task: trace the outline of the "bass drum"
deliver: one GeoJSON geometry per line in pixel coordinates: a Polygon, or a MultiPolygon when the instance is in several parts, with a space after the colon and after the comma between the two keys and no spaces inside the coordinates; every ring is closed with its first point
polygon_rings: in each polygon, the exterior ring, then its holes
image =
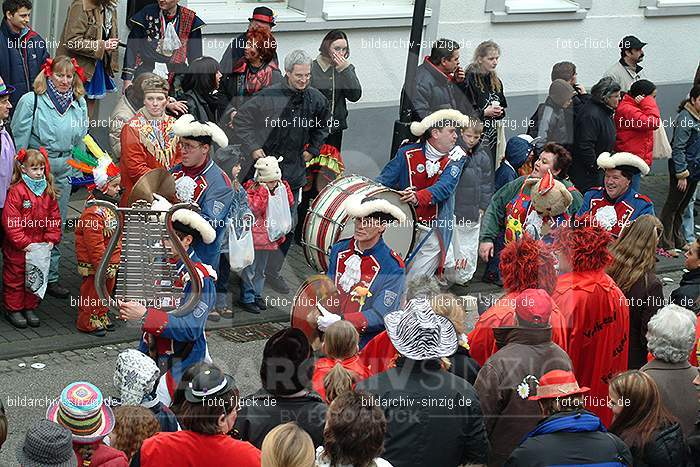
{"type": "Polygon", "coordinates": [[[406,215],[406,223],[393,223],[388,226],[383,236],[384,240],[388,246],[405,260],[414,247],[416,236],[415,232],[416,220],[415,210],[412,205],[401,202],[399,193],[368,178],[357,175],[350,175],[336,180],[325,187],[317,196],[309,209],[305,219],[302,234],[302,242],[307,263],[320,272],[326,272],[328,268],[328,258],[332,246],[341,239],[351,237],[354,232],[354,226],[343,206],[344,201],[351,195],[358,194],[385,199],[402,210],[406,215]]]}

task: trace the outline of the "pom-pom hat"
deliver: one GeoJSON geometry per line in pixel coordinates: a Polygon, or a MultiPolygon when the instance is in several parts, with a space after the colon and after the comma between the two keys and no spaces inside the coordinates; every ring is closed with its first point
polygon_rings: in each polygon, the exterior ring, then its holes
{"type": "Polygon", "coordinates": [[[73,442],[83,444],[90,444],[99,441],[109,434],[114,429],[115,423],[114,415],[110,407],[105,404],[101,391],[91,383],[85,382],[74,382],[65,387],[60,396],[59,400],[55,401],[47,410],[46,418],[67,428],[73,433],[73,442]]]}
{"type": "Polygon", "coordinates": [[[254,166],[255,170],[254,176],[254,180],[259,183],[277,181],[281,181],[282,175],[281,170],[278,163],[283,161],[283,157],[276,158],[272,156],[268,156],[257,159],[254,166]]]}

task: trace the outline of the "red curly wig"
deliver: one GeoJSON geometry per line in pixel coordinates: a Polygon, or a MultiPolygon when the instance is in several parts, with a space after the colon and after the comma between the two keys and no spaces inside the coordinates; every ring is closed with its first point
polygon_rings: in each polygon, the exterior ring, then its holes
{"type": "Polygon", "coordinates": [[[560,228],[555,231],[555,248],[565,254],[569,261],[573,272],[578,272],[595,271],[606,267],[612,263],[613,259],[612,255],[607,248],[612,241],[612,238],[609,232],[600,227],[583,224],[581,227],[564,227],[560,228]]]}
{"type": "Polygon", "coordinates": [[[551,248],[541,241],[533,239],[527,236],[523,236],[518,240],[505,246],[501,253],[499,267],[505,289],[509,292],[521,292],[527,289],[544,289],[547,293],[551,294],[556,286],[557,275],[554,265],[554,258],[551,248]]]}

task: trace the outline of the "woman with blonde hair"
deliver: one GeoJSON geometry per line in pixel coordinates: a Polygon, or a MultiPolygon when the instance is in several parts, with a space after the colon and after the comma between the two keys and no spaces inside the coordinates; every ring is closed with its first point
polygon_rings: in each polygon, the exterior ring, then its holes
{"type": "Polygon", "coordinates": [[[614,377],[609,383],[609,404],[613,413],[613,421],[609,428],[610,432],[620,437],[629,448],[634,459],[633,466],[686,466],[690,460],[687,454],[687,448],[680,425],[666,409],[662,402],[659,390],[654,380],[647,374],[638,370],[631,370],[614,377]]]}
{"type": "Polygon", "coordinates": [[[651,215],[642,215],[625,228],[618,239],[611,245],[610,250],[614,258],[613,262],[607,269],[607,273],[612,277],[627,299],[630,312],[630,318],[628,368],[633,369],[639,369],[646,363],[647,349],[647,326],[650,319],[664,304],[663,286],[655,273],[656,258],[655,254],[657,245],[663,230],[661,223],[657,218],[651,215]]]}
{"type": "Polygon", "coordinates": [[[467,335],[467,315],[463,300],[456,296],[450,293],[441,293],[434,297],[431,301],[433,309],[436,314],[443,316],[449,319],[455,328],[459,339],[459,344],[454,355],[443,359],[443,363],[448,371],[466,380],[473,385],[475,382],[481,366],[470,356],[467,335]]]}
{"type": "MultiPolygon", "coordinates": [[[[65,225],[71,191],[70,176],[80,176],[69,164],[74,146],[84,150],[83,137],[87,134],[89,126],[83,81],[84,73],[75,60],[65,56],[59,56],[46,60],[34,82],[34,91],[26,94],[19,100],[11,123],[11,127],[17,150],[47,148],[49,165],[58,195],[58,204],[63,225],[65,225]]],[[[57,298],[68,298],[70,291],[58,283],[60,254],[59,245],[54,245],[52,252],[46,293],[57,298]]]]}
{"type": "Polygon", "coordinates": [[[124,405],[114,409],[115,425],[114,429],[110,435],[110,446],[125,453],[129,461],[138,452],[144,440],[154,435],[160,431],[160,425],[158,421],[149,409],[141,406],[124,405]]]}
{"type": "Polygon", "coordinates": [[[294,422],[290,422],[278,426],[271,430],[264,438],[261,448],[261,467],[313,467],[315,460],[315,451],[313,443],[310,436],[294,422]]]}
{"type": "Polygon", "coordinates": [[[495,71],[501,54],[501,48],[493,41],[489,40],[479,44],[475,50],[471,64],[467,67],[465,80],[461,85],[466,96],[473,106],[476,114],[486,126],[482,138],[482,146],[492,157],[495,162],[496,149],[498,134],[497,122],[504,118],[507,103],[503,88],[503,84],[495,71]]]}

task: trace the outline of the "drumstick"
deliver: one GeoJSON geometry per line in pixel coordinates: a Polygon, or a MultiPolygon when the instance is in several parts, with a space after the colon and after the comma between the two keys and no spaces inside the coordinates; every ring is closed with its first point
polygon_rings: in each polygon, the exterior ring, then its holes
{"type": "Polygon", "coordinates": [[[317,307],[321,314],[326,317],[332,314],[334,314],[327,310],[319,303],[317,303],[317,307]]]}

